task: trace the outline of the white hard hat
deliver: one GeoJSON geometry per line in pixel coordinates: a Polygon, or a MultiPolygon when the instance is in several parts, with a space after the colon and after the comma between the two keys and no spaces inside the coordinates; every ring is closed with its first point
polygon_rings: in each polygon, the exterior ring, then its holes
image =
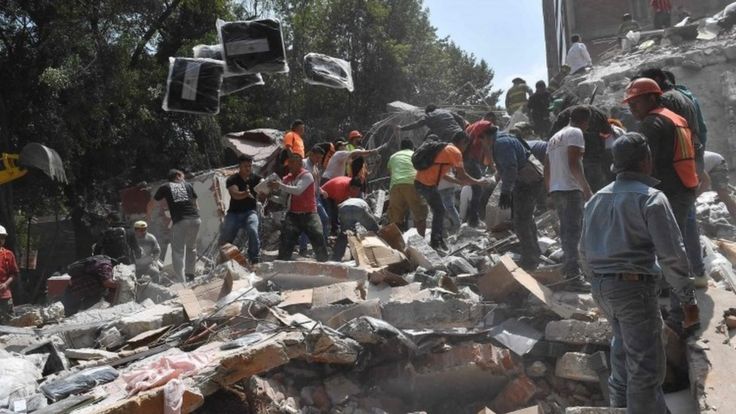
{"type": "Polygon", "coordinates": [[[148,226],[146,222],[141,220],[140,221],[136,221],[134,224],[134,228],[137,229],[146,229],[148,226]]]}
{"type": "Polygon", "coordinates": [[[2,235],[7,236],[8,234],[5,228],[1,224],[0,227],[0,235],[2,235]]]}

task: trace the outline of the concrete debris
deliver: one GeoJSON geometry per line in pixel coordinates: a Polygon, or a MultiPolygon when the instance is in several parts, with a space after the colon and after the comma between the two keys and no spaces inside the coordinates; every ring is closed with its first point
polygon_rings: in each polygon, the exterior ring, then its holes
{"type": "Polygon", "coordinates": [[[591,365],[589,355],[584,353],[570,352],[557,359],[555,370],[555,375],[559,377],[578,381],[595,382],[599,381],[598,375],[591,365]]]}
{"type": "Polygon", "coordinates": [[[411,230],[404,235],[407,246],[407,256],[414,267],[422,267],[431,270],[444,270],[445,268],[444,260],[439,255],[429,244],[424,238],[415,233],[411,234],[411,230]]]}
{"type": "Polygon", "coordinates": [[[603,320],[592,322],[587,322],[575,320],[550,321],[546,326],[545,331],[545,339],[551,341],[556,341],[574,345],[583,345],[587,344],[602,345],[609,345],[612,335],[612,331],[610,325],[607,321],[603,320]]]}

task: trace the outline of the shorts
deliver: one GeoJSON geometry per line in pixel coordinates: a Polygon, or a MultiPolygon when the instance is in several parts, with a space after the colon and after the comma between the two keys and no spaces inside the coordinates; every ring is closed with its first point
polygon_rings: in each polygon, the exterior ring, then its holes
{"type": "Polygon", "coordinates": [[[714,191],[729,190],[729,171],[725,160],[713,168],[709,174],[711,181],[711,189],[714,191]]]}

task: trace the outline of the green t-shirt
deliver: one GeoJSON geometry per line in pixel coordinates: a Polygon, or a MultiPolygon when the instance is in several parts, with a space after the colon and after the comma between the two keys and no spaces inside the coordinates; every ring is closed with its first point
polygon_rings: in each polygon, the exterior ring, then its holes
{"type": "Polygon", "coordinates": [[[390,158],[388,164],[391,173],[390,188],[398,184],[413,184],[416,176],[416,171],[413,166],[411,159],[414,151],[407,149],[405,150],[401,150],[393,154],[390,158]]]}

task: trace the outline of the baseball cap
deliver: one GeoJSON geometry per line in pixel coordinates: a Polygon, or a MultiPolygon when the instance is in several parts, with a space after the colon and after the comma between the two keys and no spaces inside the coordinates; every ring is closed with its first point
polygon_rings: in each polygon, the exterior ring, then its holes
{"type": "Polygon", "coordinates": [[[634,132],[629,132],[621,136],[615,140],[612,147],[613,163],[610,171],[617,173],[627,170],[646,158],[650,151],[646,138],[641,134],[634,132]]]}

